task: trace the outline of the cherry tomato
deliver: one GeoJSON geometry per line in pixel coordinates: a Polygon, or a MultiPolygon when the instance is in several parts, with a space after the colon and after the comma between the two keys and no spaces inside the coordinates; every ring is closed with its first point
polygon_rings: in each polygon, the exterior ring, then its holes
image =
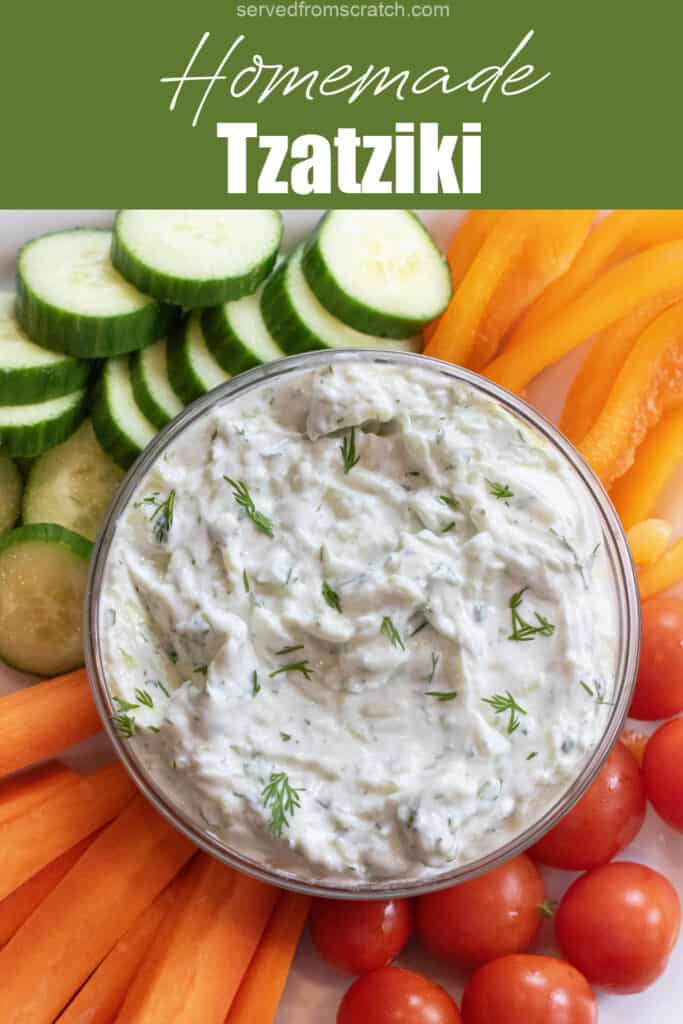
{"type": "Polygon", "coordinates": [[[656,597],[644,602],[642,609],[642,635],[640,664],[634,696],[629,715],[634,718],[644,720],[655,720],[669,718],[683,711],[683,602],[674,598],[656,597]]]}
{"type": "Polygon", "coordinates": [[[319,899],[314,901],[311,912],[310,925],[313,942],[322,957],[335,966],[353,974],[375,970],[388,964],[401,952],[410,937],[413,927],[413,915],[412,904],[406,900],[362,901],[343,901],[319,899]]]}
{"type": "Polygon", "coordinates": [[[584,795],[562,820],[531,848],[531,856],[545,864],[569,870],[584,870],[607,862],[630,843],[642,826],[646,808],[645,792],[640,767],[632,755],[620,741],[612,751],[594,781],[584,795]]]}
{"type": "Polygon", "coordinates": [[[656,811],[664,821],[679,832],[683,832],[683,719],[675,719],[659,728],[651,737],[646,748],[643,769],[646,792],[656,811]]]}
{"type": "Polygon", "coordinates": [[[555,919],[557,937],[564,955],[592,984],[620,993],[638,992],[650,985],[664,970],[679,933],[681,912],[679,899],[672,885],[659,873],[643,865],[629,862],[614,862],[589,871],[577,879],[565,893],[555,919]]]}
{"type": "Polygon", "coordinates": [[[384,967],[359,977],[348,989],[338,1009],[337,1024],[461,1024],[461,1017],[457,1006],[445,990],[420,974],[397,967],[384,967]]]}
{"type": "Polygon", "coordinates": [[[462,1010],[463,1024],[595,1024],[598,1018],[595,997],[588,982],[580,972],[564,961],[551,957],[531,955],[511,955],[490,962],[476,970],[469,980],[463,993],[462,1010]]]}
{"type": "Polygon", "coordinates": [[[525,951],[534,939],[542,921],[539,906],[545,902],[544,884],[539,871],[527,855],[520,855],[486,874],[444,890],[419,897],[416,903],[416,926],[420,939],[432,953],[459,967],[473,967],[507,954],[525,951]]]}

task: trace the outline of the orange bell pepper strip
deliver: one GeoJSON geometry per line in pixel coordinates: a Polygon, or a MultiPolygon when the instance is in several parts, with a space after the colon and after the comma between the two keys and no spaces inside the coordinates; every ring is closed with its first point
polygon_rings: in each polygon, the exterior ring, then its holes
{"type": "Polygon", "coordinates": [[[639,566],[652,565],[663,555],[668,545],[672,532],[672,524],[666,520],[657,518],[651,518],[636,524],[627,531],[627,538],[634,563],[639,566]]]}
{"type": "Polygon", "coordinates": [[[578,448],[608,489],[633,463],[635,451],[647,432],[660,418],[669,400],[680,395],[683,390],[683,375],[680,368],[683,363],[683,302],[678,302],[663,313],[643,332],[627,359],[612,388],[601,414],[578,448]]]}
{"type": "Polygon", "coordinates": [[[644,601],[658,593],[667,589],[683,581],[683,538],[681,538],[665,552],[663,556],[653,565],[641,569],[638,573],[638,578],[641,600],[644,601]]]}
{"type": "Polygon", "coordinates": [[[617,262],[645,249],[667,241],[683,238],[683,210],[624,210],[614,212],[603,219],[590,235],[569,269],[556,281],[547,288],[528,311],[516,329],[509,343],[512,348],[534,332],[590,285],[596,276],[617,262]]]}
{"type": "Polygon", "coordinates": [[[567,395],[560,423],[561,430],[576,445],[582,441],[603,408],[613,384],[627,357],[641,333],[660,313],[675,301],[676,296],[658,295],[652,300],[604,330],[598,335],[571,386],[567,395]]]}
{"type": "Polygon", "coordinates": [[[667,412],[656,426],[649,432],[636,452],[633,465],[613,486],[610,495],[625,529],[629,529],[651,515],[663,490],[683,457],[683,405],[667,412]]]}
{"type": "Polygon", "coordinates": [[[485,376],[512,391],[520,392],[541,370],[557,361],[582,342],[661,294],[683,296],[683,239],[654,247],[632,257],[600,276],[590,287],[544,324],[528,335],[514,349],[506,351],[486,367],[485,376]]]}

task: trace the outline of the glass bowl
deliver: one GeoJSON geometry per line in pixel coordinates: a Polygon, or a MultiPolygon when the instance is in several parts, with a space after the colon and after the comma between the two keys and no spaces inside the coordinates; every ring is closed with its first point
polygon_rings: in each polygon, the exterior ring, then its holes
{"type": "Polygon", "coordinates": [[[638,588],[627,542],[616,512],[598,479],[574,448],[551,423],[517,397],[476,374],[448,363],[411,353],[348,349],[308,353],[269,363],[242,374],[206,394],[183,411],[156,436],[126,476],[96,542],[87,585],[84,619],[85,657],[91,689],[105,729],[116,752],[137,785],[157,810],[206,852],[241,871],[278,886],[318,896],[354,899],[409,897],[458,883],[494,868],[528,848],[557,823],[578,800],[595,777],[617,739],[631,701],[638,664],[640,637],[640,606],[638,588]],[[522,832],[481,858],[424,878],[389,881],[315,881],[272,868],[229,847],[157,786],[130,745],[117,732],[111,720],[116,711],[108,688],[101,647],[100,624],[100,599],[106,563],[118,520],[141,481],[163,450],[183,431],[214,407],[228,403],[263,385],[272,384],[288,375],[340,361],[360,361],[380,365],[419,367],[464,383],[496,401],[544,436],[575,472],[577,484],[588,492],[600,523],[613,585],[616,628],[618,632],[614,701],[602,736],[578,775],[548,809],[522,832]]]}

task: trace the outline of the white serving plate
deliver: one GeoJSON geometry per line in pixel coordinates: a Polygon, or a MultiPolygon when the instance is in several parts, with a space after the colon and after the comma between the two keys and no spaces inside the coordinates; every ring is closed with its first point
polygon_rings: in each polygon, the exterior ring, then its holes
{"type": "MultiPolygon", "coordinates": [[[[306,936],[298,953],[277,1018],[277,1024],[334,1024],[337,1006],[350,980],[321,961],[306,936]]],[[[683,937],[673,952],[668,969],[658,982],[641,994],[628,996],[599,995],[600,1024],[641,1024],[648,1020],[663,1024],[681,1024],[683,1009],[683,937]]],[[[113,211],[82,210],[74,211],[37,211],[0,211],[0,289],[12,288],[16,251],[24,241],[47,231],[76,226],[110,226],[113,211]]],[[[638,860],[662,871],[676,886],[683,900],[683,838],[665,827],[650,808],[643,830],[621,859],[638,860]]],[[[565,392],[585,353],[585,346],[537,378],[529,389],[528,399],[553,420],[557,420],[565,392]]],[[[422,952],[413,942],[398,963],[422,971],[443,985],[459,1001],[465,975],[440,964],[422,952]]],[[[683,533],[683,467],[662,498],[660,511],[673,521],[676,534],[683,533]]],[[[315,211],[285,211],[285,245],[289,248],[309,232],[320,214],[315,211]]],[[[421,215],[439,243],[445,247],[463,212],[423,211],[421,215]]],[[[69,760],[85,768],[93,767],[106,750],[104,738],[81,745],[69,760]]],[[[575,875],[554,870],[545,870],[549,898],[557,899],[575,875]]],[[[27,678],[0,665],[0,693],[5,693],[27,683],[27,678]]],[[[552,923],[543,925],[538,952],[558,953],[552,937],[552,923]]]]}

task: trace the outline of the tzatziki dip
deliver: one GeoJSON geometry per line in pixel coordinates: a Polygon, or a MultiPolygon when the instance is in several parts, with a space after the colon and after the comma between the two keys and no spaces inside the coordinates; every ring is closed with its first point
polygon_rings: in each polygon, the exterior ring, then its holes
{"type": "Polygon", "coordinates": [[[228,847],[264,865],[306,879],[353,883],[426,878],[480,858],[532,826],[574,781],[606,729],[615,687],[617,641],[613,584],[594,500],[568,460],[540,434],[486,393],[431,366],[329,358],[312,368],[279,373],[233,399],[216,402],[163,447],[116,523],[102,584],[99,615],[103,664],[119,730],[164,796],[228,847]]]}

